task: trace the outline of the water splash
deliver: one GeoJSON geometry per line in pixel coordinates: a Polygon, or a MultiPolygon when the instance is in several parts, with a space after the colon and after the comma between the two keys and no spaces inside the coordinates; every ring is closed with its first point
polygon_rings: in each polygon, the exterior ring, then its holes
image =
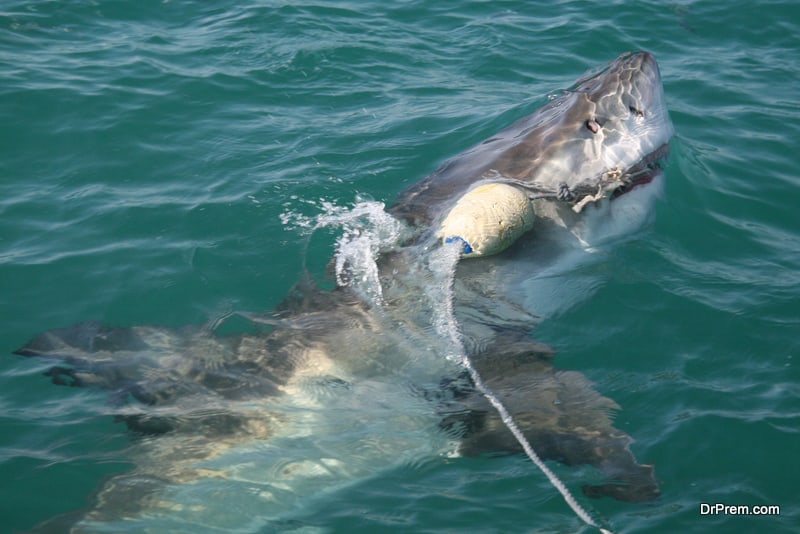
{"type": "Polygon", "coordinates": [[[321,214],[311,217],[289,211],[281,215],[282,223],[289,228],[304,231],[309,235],[322,228],[334,228],[344,230],[336,241],[336,251],[334,259],[336,281],[338,285],[352,288],[369,303],[379,306],[383,304],[383,291],[380,280],[377,262],[381,254],[396,247],[406,234],[407,229],[404,224],[386,212],[384,203],[357,196],[354,206],[340,206],[325,200],[305,202],[322,210],[321,214]]]}

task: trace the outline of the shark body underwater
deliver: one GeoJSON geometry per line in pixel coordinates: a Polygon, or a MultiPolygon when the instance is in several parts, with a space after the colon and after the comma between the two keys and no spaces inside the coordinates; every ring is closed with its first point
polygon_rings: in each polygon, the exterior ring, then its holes
{"type": "Polygon", "coordinates": [[[335,262],[337,287],[327,291],[302,281],[271,315],[247,315],[254,325],[247,334],[216,334],[213,328],[115,327],[89,322],[42,333],[15,353],[54,362],[47,373],[56,384],[102,388],[110,393],[109,411],[129,428],[130,444],[125,453],[135,467],[104,482],[87,508],[40,524],[40,531],[256,531],[292,525],[328,493],[420,459],[522,452],[519,443],[452,353],[462,351],[541,457],[569,465],[595,465],[598,476],[582,488],[585,495],[637,502],[656,498],[660,493],[652,465],[639,464],[630,450],[632,438],[612,425],[616,403],[598,393],[581,373],[555,368],[553,351],[529,337],[536,323],[575,301],[563,279],[578,266],[597,259],[596,248],[636,231],[649,216],[664,178],[660,163],[673,133],[655,58],[646,52],[624,54],[598,72],[587,75],[541,109],[453,159],[402,194],[394,206],[385,211],[372,205],[362,227],[341,237],[335,262]],[[497,253],[469,259],[472,248],[461,236],[443,235],[440,230],[457,201],[483,185],[498,183],[522,191],[536,214],[534,224],[497,253]],[[457,247],[454,261],[446,263],[446,252],[457,247]],[[444,334],[456,324],[457,339],[444,334]]]}

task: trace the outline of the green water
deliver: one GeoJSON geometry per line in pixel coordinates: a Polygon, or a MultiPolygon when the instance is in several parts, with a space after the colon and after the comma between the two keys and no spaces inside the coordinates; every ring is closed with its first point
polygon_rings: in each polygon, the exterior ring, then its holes
{"type": "MultiPolygon", "coordinates": [[[[544,104],[547,94],[569,86],[578,75],[631,49],[650,49],[658,58],[677,135],[655,223],[637,239],[620,246],[598,266],[604,283],[590,300],[540,325],[535,337],[556,348],[559,367],[579,370],[622,407],[616,425],[637,439],[632,448],[640,460],[655,463],[663,494],[656,502],[636,505],[604,500],[587,503],[620,532],[793,532],[800,522],[800,370],[800,183],[796,145],[800,136],[800,8],[791,2],[430,2],[162,2],[5,0],[0,6],[0,343],[5,354],[0,365],[0,529],[15,532],[86,505],[104,477],[126,470],[124,429],[104,415],[106,398],[96,391],[52,387],[42,374],[44,364],[10,355],[36,333],[89,319],[117,325],[202,323],[229,310],[268,310],[275,306],[296,280],[304,262],[321,274],[331,253],[330,239],[314,239],[306,255],[303,235],[285,228],[279,215],[290,210],[314,215],[309,199],[351,204],[358,194],[388,202],[447,159],[544,104]],[[701,516],[700,503],[780,505],[779,517],[701,516]]],[[[339,532],[579,532],[584,528],[537,469],[522,456],[490,459],[426,461],[328,496],[309,523],[339,532]]],[[[570,488],[577,491],[586,472],[553,464],[570,488]]]]}

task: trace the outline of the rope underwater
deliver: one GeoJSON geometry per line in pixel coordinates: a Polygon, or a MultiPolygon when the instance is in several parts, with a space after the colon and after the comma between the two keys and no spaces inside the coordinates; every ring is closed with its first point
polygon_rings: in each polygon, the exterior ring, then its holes
{"type": "Polygon", "coordinates": [[[464,245],[463,241],[455,241],[440,248],[446,256],[444,260],[449,264],[444,270],[449,275],[445,281],[447,296],[445,303],[444,318],[447,329],[443,333],[447,335],[458,353],[458,358],[461,364],[468,372],[473,383],[480,393],[484,396],[500,415],[503,422],[521,446],[528,457],[545,475],[553,486],[559,491],[566,502],[577,516],[586,524],[597,529],[603,534],[614,534],[611,530],[604,528],[594,521],[586,511],[577,501],[556,474],[552,472],[538,455],[514,421],[511,415],[503,404],[485,384],[481,378],[463,347],[460,334],[453,310],[453,285],[455,273],[455,268],[461,255],[461,249],[464,245]]]}

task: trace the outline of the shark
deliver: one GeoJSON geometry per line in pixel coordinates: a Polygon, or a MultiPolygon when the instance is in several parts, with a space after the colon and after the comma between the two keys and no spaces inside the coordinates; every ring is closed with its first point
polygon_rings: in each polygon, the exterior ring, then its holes
{"type": "Polygon", "coordinates": [[[612,424],[619,405],[596,390],[583,373],[556,368],[555,350],[533,339],[535,326],[591,294],[568,280],[583,264],[600,260],[596,251],[635,234],[650,218],[664,182],[663,164],[673,134],[656,59],[648,52],[627,53],[582,77],[538,110],[449,161],[401,194],[392,206],[365,201],[326,219],[343,227],[330,268],[334,289],[322,289],[306,274],[273,312],[238,312],[240,328],[230,327],[228,316],[198,327],[116,326],[89,321],[40,333],[14,353],[48,361],[46,373],[54,384],[107,391],[109,411],[130,436],[125,455],[133,467],[102,482],[86,508],[39,524],[38,531],[103,532],[244,532],[293,530],[327,495],[391,469],[446,458],[522,453],[522,447],[454,354],[468,359],[541,457],[570,466],[592,465],[598,474],[581,487],[585,495],[638,503],[658,498],[660,492],[653,465],[639,463],[631,451],[632,437],[612,424]],[[475,186],[500,182],[523,192],[537,215],[533,226],[498,254],[469,259],[463,243],[447,243],[437,231],[452,206],[475,186]]]}

